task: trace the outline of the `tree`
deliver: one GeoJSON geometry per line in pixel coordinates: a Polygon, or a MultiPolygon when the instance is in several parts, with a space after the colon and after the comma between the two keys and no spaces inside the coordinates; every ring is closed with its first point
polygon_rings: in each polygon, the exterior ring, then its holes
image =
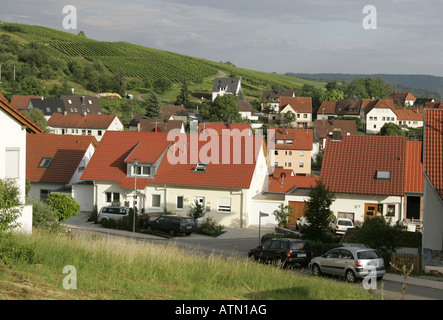
{"type": "Polygon", "coordinates": [[[62,220],[67,219],[76,215],[80,212],[80,206],[74,198],[68,194],[62,193],[54,193],[56,192],[50,194],[46,200],[46,203],[52,207],[56,214],[59,219],[62,220]]]}
{"type": "Polygon", "coordinates": [[[45,130],[46,130],[47,125],[47,121],[44,116],[44,114],[41,110],[37,108],[35,108],[31,109],[23,110],[22,112],[41,127],[45,130]]]}
{"type": "Polygon", "coordinates": [[[241,116],[239,112],[238,100],[234,95],[226,94],[222,96],[217,96],[213,102],[206,105],[200,111],[203,118],[208,119],[215,122],[237,122],[241,121],[241,116]]]}
{"type": "Polygon", "coordinates": [[[16,222],[20,215],[21,215],[21,211],[19,207],[20,203],[19,197],[20,193],[19,189],[14,179],[8,178],[4,179],[0,179],[0,233],[4,231],[12,229],[20,225],[16,222]]]}
{"type": "Polygon", "coordinates": [[[190,92],[188,89],[188,87],[186,79],[184,79],[180,93],[177,97],[177,99],[175,103],[177,105],[181,105],[186,106],[188,105],[190,101],[189,96],[190,92]]]}
{"type": "Polygon", "coordinates": [[[151,92],[151,93],[148,98],[148,99],[144,104],[146,112],[145,113],[145,118],[150,119],[158,119],[162,118],[161,108],[159,99],[156,93],[155,92],[151,92]]]}
{"type": "Polygon", "coordinates": [[[394,88],[392,84],[386,82],[382,79],[378,77],[375,79],[369,77],[365,78],[358,78],[347,84],[342,87],[344,93],[346,98],[355,99],[383,99],[390,93],[394,91],[394,88]]]}
{"type": "Polygon", "coordinates": [[[282,202],[279,207],[279,209],[275,210],[274,210],[273,214],[277,220],[278,221],[278,225],[281,226],[286,227],[289,221],[288,222],[289,217],[292,212],[292,207],[291,207],[288,205],[285,206],[282,202]]]}
{"type": "Polygon", "coordinates": [[[390,122],[387,123],[386,122],[380,130],[380,134],[384,136],[400,136],[402,137],[406,135],[405,131],[398,125],[394,123],[390,122]]]}
{"type": "Polygon", "coordinates": [[[321,179],[309,192],[304,214],[308,221],[309,225],[306,232],[310,237],[316,238],[320,237],[324,230],[326,230],[333,217],[333,213],[330,209],[331,205],[335,199],[335,195],[330,191],[328,187],[324,185],[321,179]]]}
{"type": "Polygon", "coordinates": [[[172,88],[172,82],[168,79],[164,78],[160,78],[160,79],[155,80],[153,84],[154,91],[159,94],[162,94],[172,88]]]}
{"type": "Polygon", "coordinates": [[[290,111],[289,111],[284,114],[284,118],[285,122],[286,122],[285,127],[290,128],[292,127],[292,123],[296,120],[296,114],[294,112],[290,111]]]}
{"type": "Polygon", "coordinates": [[[16,94],[25,95],[38,95],[42,96],[45,95],[46,91],[45,86],[43,81],[34,77],[27,77],[20,81],[20,82],[17,87],[16,94]]]}
{"type": "Polygon", "coordinates": [[[203,207],[196,199],[194,203],[191,207],[188,212],[188,216],[191,217],[196,220],[203,217],[205,213],[203,207]]]}

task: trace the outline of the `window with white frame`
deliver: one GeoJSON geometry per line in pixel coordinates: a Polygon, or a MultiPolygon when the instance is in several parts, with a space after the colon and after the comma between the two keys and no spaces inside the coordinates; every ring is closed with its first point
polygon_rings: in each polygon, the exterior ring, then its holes
{"type": "Polygon", "coordinates": [[[220,212],[225,213],[231,212],[231,198],[218,198],[217,203],[217,212],[220,212]]]}
{"type": "Polygon", "coordinates": [[[151,176],[151,171],[152,173],[151,166],[139,165],[135,166],[132,166],[132,175],[143,176],[151,176]]]}
{"type": "Polygon", "coordinates": [[[105,192],[105,202],[108,203],[113,203],[120,202],[120,193],[116,192],[105,192]]]}

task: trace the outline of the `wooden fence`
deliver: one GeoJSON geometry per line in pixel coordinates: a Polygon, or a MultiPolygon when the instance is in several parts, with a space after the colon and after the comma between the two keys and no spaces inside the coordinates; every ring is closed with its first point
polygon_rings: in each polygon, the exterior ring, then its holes
{"type": "Polygon", "coordinates": [[[404,264],[406,267],[408,271],[412,264],[413,266],[413,273],[421,273],[422,269],[422,262],[421,255],[416,254],[398,253],[392,253],[391,256],[391,263],[401,268],[404,264]]]}

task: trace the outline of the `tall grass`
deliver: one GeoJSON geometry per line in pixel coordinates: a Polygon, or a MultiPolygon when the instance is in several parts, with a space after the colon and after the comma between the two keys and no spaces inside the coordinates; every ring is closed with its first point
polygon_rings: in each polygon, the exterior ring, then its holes
{"type": "Polygon", "coordinates": [[[18,272],[25,274],[30,284],[26,295],[14,294],[5,295],[4,286],[16,279],[7,272],[0,271],[0,298],[39,299],[53,298],[60,299],[121,299],[216,300],[237,299],[241,300],[260,299],[372,299],[371,295],[357,286],[331,280],[314,278],[300,275],[290,270],[281,270],[268,265],[257,264],[242,258],[230,258],[214,255],[206,256],[196,251],[185,250],[169,244],[154,244],[108,236],[80,236],[71,238],[51,235],[34,233],[31,237],[22,237],[21,241],[31,243],[38,253],[39,263],[34,265],[18,264],[13,266],[14,274],[18,272]],[[77,290],[64,290],[62,283],[65,276],[62,271],[65,265],[75,266],[77,273],[77,290]],[[37,287],[39,291],[32,292],[37,287]]]}

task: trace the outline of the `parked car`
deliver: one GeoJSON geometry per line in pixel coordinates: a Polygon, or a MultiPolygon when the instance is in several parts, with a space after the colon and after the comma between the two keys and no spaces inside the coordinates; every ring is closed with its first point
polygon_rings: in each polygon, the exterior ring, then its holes
{"type": "Polygon", "coordinates": [[[325,254],[319,257],[316,257],[311,260],[311,268],[313,275],[329,274],[344,277],[349,282],[353,282],[358,279],[362,279],[367,276],[375,276],[380,281],[386,272],[383,258],[381,256],[376,250],[368,248],[354,247],[342,247],[330,250],[325,254]]]}
{"type": "Polygon", "coordinates": [[[342,233],[342,234],[346,233],[347,229],[352,228],[354,228],[354,224],[353,224],[352,220],[343,218],[338,218],[333,221],[331,225],[331,230],[335,233],[342,233]]]}
{"type": "Polygon", "coordinates": [[[146,219],[142,219],[142,227],[143,227],[149,230],[157,230],[165,232],[172,236],[179,234],[184,234],[189,235],[197,230],[197,224],[195,219],[188,217],[176,216],[164,215],[159,217],[153,221],[149,221],[146,219]]]}
{"type": "Polygon", "coordinates": [[[120,220],[124,217],[129,215],[129,208],[125,207],[113,206],[109,206],[107,207],[102,207],[98,213],[97,221],[101,223],[102,223],[106,220],[114,219],[115,220],[120,220]]]}
{"type": "Polygon", "coordinates": [[[304,267],[308,266],[313,254],[311,247],[305,240],[282,238],[284,239],[272,239],[265,241],[262,245],[250,250],[248,254],[249,258],[255,261],[261,261],[267,263],[273,263],[280,266],[299,264],[304,267]]]}

